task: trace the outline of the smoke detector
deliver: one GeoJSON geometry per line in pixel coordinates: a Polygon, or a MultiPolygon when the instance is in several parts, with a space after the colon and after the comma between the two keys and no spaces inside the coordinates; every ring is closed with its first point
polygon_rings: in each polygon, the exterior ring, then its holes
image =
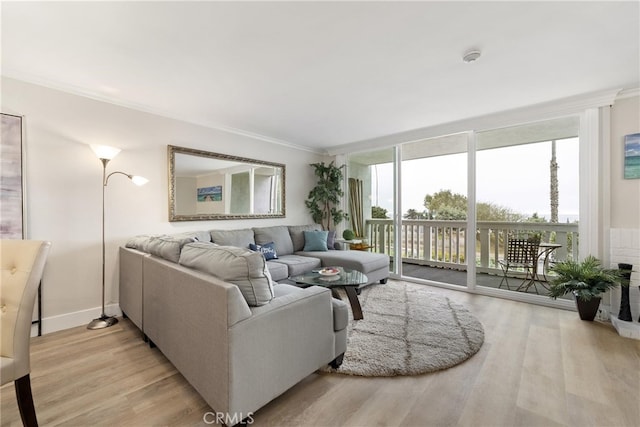
{"type": "Polygon", "coordinates": [[[478,50],[473,49],[475,50],[470,50],[465,53],[462,59],[466,63],[470,63],[474,62],[481,56],[481,52],[478,50]]]}

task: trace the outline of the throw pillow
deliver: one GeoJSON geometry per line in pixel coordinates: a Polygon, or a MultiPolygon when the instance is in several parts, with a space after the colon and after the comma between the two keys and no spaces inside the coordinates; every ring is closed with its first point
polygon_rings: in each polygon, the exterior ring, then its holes
{"type": "Polygon", "coordinates": [[[307,252],[312,251],[327,251],[328,249],[327,244],[328,232],[316,230],[317,231],[304,231],[305,245],[303,251],[307,252]]]}
{"type": "Polygon", "coordinates": [[[303,250],[305,243],[304,235],[304,231],[322,230],[322,226],[318,224],[306,224],[308,225],[288,226],[289,232],[293,245],[293,251],[298,252],[303,250]]]}
{"type": "Polygon", "coordinates": [[[263,255],[244,248],[197,243],[186,244],[180,255],[179,263],[184,266],[192,268],[213,275],[224,281],[235,284],[240,290],[249,306],[261,306],[270,302],[274,297],[273,283],[263,255]]]}
{"type": "Polygon", "coordinates": [[[267,260],[278,259],[277,253],[276,251],[274,242],[270,242],[262,245],[249,244],[249,248],[253,251],[260,252],[264,255],[266,261],[267,260]]]}
{"type": "Polygon", "coordinates": [[[179,261],[181,251],[184,245],[188,243],[194,242],[193,237],[178,237],[165,235],[163,236],[155,236],[150,238],[147,247],[148,253],[176,263],[179,261]]]}
{"type": "Polygon", "coordinates": [[[327,242],[327,246],[328,250],[334,250],[335,248],[335,237],[336,233],[335,230],[332,230],[328,232],[327,242]]]}

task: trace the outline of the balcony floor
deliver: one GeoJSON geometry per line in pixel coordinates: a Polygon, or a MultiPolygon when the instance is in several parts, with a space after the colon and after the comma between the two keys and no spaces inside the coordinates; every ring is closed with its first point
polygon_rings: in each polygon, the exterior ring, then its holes
{"type": "MultiPolygon", "coordinates": [[[[402,269],[403,276],[416,278],[457,285],[466,286],[466,271],[462,271],[445,268],[427,266],[403,262],[402,269]]],[[[483,273],[476,274],[476,282],[477,286],[497,288],[502,280],[502,276],[483,273]]],[[[509,284],[513,292],[523,281],[517,278],[509,278],[509,284]]],[[[547,291],[542,285],[536,282],[536,286],[540,295],[546,295],[547,291]]],[[[533,285],[526,292],[536,294],[533,285]]],[[[501,289],[506,289],[505,283],[501,289]]]]}

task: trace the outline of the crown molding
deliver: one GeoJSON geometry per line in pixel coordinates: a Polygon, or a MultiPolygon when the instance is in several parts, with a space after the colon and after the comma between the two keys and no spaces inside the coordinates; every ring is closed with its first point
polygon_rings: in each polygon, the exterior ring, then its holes
{"type": "Polygon", "coordinates": [[[630,89],[625,89],[621,91],[620,92],[616,97],[616,100],[624,99],[629,98],[636,97],[640,96],[640,88],[632,88],[630,89]]]}
{"type": "Polygon", "coordinates": [[[470,131],[481,131],[493,129],[576,114],[590,108],[596,108],[613,104],[621,89],[616,88],[585,94],[570,97],[484,115],[436,125],[371,139],[331,147],[328,151],[329,155],[334,155],[385,148],[404,143],[414,142],[430,138],[455,134],[470,131]]]}
{"type": "Polygon", "coordinates": [[[223,125],[211,121],[195,120],[193,118],[158,109],[153,108],[147,105],[140,104],[123,100],[116,97],[111,97],[97,92],[91,91],[72,85],[63,84],[31,75],[13,72],[12,70],[2,69],[2,77],[44,87],[50,89],[55,90],[130,109],[192,124],[254,139],[302,151],[325,155],[327,154],[326,150],[303,146],[292,142],[268,136],[257,133],[223,125]]]}

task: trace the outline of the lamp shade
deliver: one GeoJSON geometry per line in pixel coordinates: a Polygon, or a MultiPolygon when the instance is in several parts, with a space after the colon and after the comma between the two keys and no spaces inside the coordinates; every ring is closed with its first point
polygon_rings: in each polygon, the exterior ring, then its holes
{"type": "Polygon", "coordinates": [[[138,186],[141,186],[146,184],[149,180],[143,177],[139,176],[132,176],[131,179],[134,184],[138,186]]]}
{"type": "Polygon", "coordinates": [[[119,148],[102,145],[89,145],[99,159],[105,159],[110,160],[114,158],[121,150],[119,148]]]}

